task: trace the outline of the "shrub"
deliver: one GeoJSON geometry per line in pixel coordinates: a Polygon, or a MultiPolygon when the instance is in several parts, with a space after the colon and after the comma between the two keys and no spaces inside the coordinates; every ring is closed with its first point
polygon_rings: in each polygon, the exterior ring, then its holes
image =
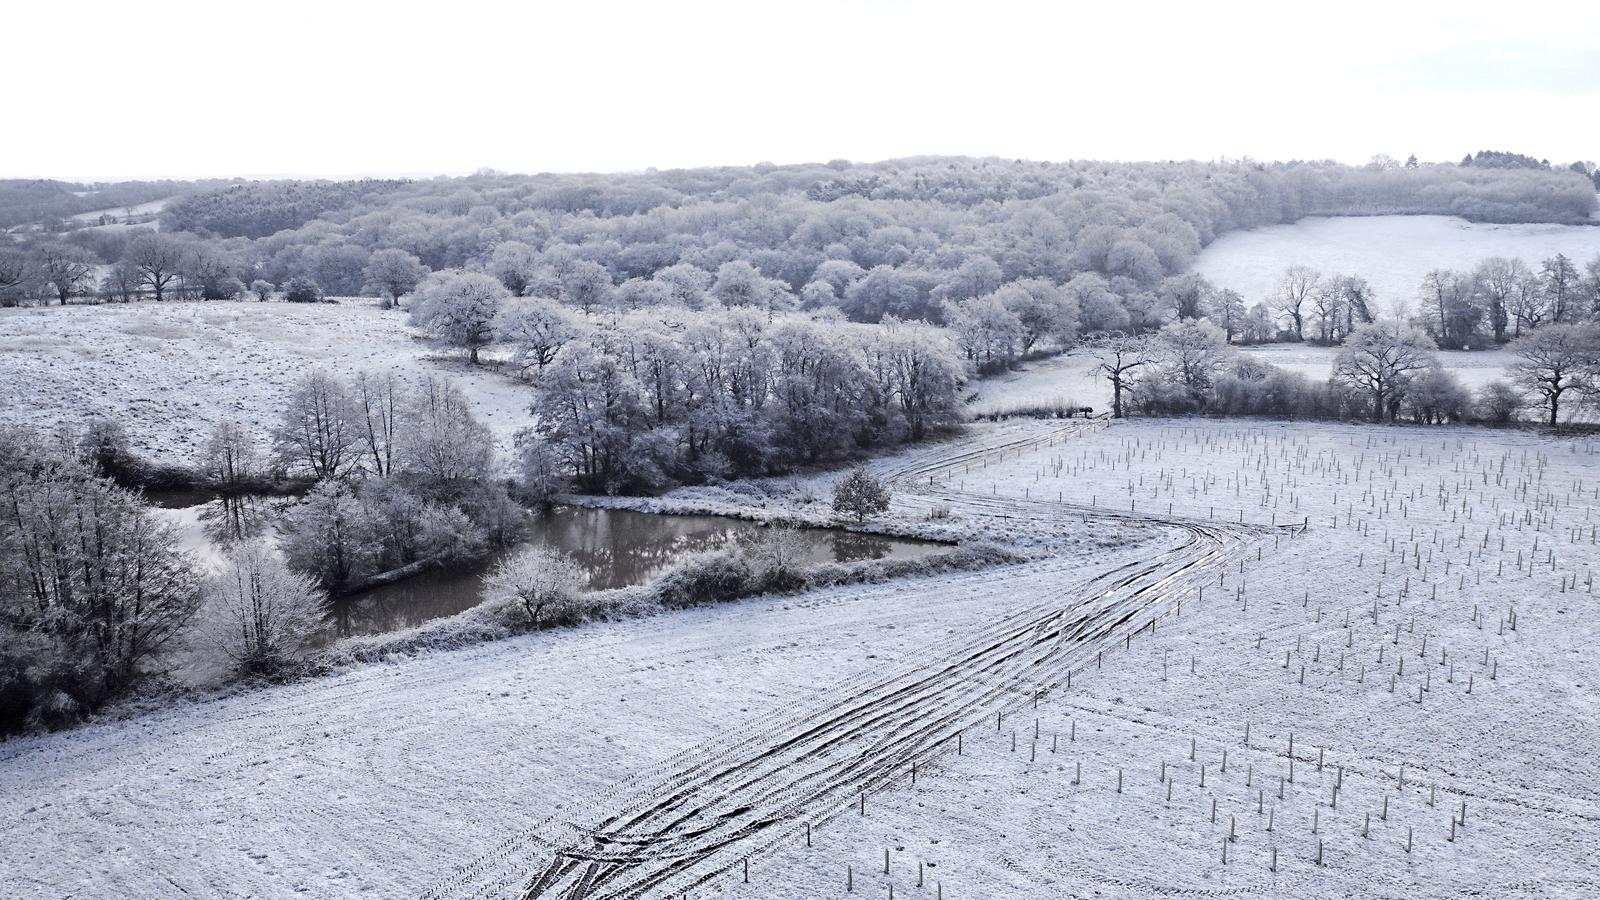
{"type": "Polygon", "coordinates": [[[485,581],[484,597],[488,602],[519,605],[528,616],[529,623],[535,628],[551,625],[575,624],[584,612],[580,587],[584,574],[572,558],[549,547],[540,546],[524,549],[502,560],[485,581]]]}
{"type": "Polygon", "coordinates": [[[293,276],[284,285],[284,294],[286,302],[299,303],[317,303],[325,300],[322,290],[315,280],[305,276],[293,276]]]}
{"type": "Polygon", "coordinates": [[[733,600],[752,592],[750,585],[752,574],[748,565],[738,553],[722,550],[698,555],[689,559],[659,579],[656,586],[658,599],[662,606],[673,609],[733,600]]]}
{"type": "Polygon", "coordinates": [[[884,512],[889,508],[890,494],[883,482],[870,474],[864,467],[858,467],[850,472],[835,485],[833,497],[833,509],[837,513],[854,517],[859,524],[865,521],[867,517],[884,512]]]}
{"type": "Polygon", "coordinates": [[[1506,381],[1496,380],[1483,385],[1477,393],[1474,404],[1475,415],[1482,422],[1498,425],[1509,425],[1523,404],[1523,399],[1519,392],[1506,381]]]}

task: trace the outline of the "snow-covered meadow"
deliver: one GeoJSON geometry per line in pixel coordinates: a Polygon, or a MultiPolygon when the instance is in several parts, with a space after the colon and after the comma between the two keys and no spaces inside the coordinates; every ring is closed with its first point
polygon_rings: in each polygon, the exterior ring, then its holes
{"type": "Polygon", "coordinates": [[[1306,217],[1295,223],[1225,233],[1202,251],[1192,268],[1219,287],[1235,289],[1248,304],[1271,299],[1286,267],[1305,264],[1327,275],[1340,274],[1364,277],[1375,291],[1379,309],[1387,313],[1403,308],[1414,313],[1418,307],[1418,290],[1425,274],[1432,269],[1470,270],[1488,256],[1520,258],[1537,273],[1541,260],[1562,252],[1578,266],[1600,254],[1600,227],[1539,224],[1481,224],[1450,216],[1400,215],[1359,217],[1306,217]]]}
{"type": "MultiPolygon", "coordinates": [[[[1059,535],[1060,553],[1002,568],[752,600],[436,653],[0,746],[0,876],[21,895],[512,896],[546,875],[534,896],[553,896],[582,870],[605,875],[592,896],[833,897],[847,894],[970,897],[1146,896],[1176,892],[1317,896],[1594,896],[1600,880],[1591,845],[1600,805],[1593,748],[1600,739],[1592,653],[1600,622],[1593,591],[1599,443],[1512,432],[1186,421],[1042,423],[975,424],[963,439],[910,449],[874,464],[899,484],[895,520],[911,527],[943,508],[947,527],[1002,538],[1016,532],[1059,535]],[[657,815],[682,821],[657,832],[657,815]]],[[[704,491],[667,496],[664,505],[710,503],[704,491]]]]}
{"type": "Polygon", "coordinates": [[[293,384],[309,371],[320,369],[335,374],[391,372],[411,381],[431,371],[459,382],[474,402],[474,411],[506,449],[515,430],[531,421],[529,391],[512,379],[431,348],[408,323],[405,312],[379,309],[371,299],[349,299],[336,304],[296,304],[237,301],[0,309],[0,377],[9,387],[0,400],[0,420],[48,427],[100,415],[115,418],[127,429],[134,449],[162,463],[193,464],[216,421],[233,420],[264,437],[278,421],[293,384]]]}

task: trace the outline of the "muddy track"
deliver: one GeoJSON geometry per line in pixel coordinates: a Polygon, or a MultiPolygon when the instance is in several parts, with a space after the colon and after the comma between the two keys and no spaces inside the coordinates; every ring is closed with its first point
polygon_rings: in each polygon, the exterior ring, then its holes
{"type": "MultiPolygon", "coordinates": [[[[615,796],[596,802],[594,825],[552,822],[515,836],[429,890],[425,897],[507,897],[606,900],[677,895],[735,869],[744,859],[839,813],[910,774],[911,766],[957,750],[958,735],[968,729],[996,727],[997,717],[1034,703],[1156,620],[1242,554],[1269,529],[1142,516],[1063,504],[1022,502],[1020,511],[1045,529],[1087,517],[1158,528],[1174,537],[1173,544],[1145,559],[1060,587],[1059,595],[1008,614],[977,634],[967,633],[929,647],[896,669],[842,683],[825,705],[769,717],[621,785],[615,796]]],[[[1060,440],[1092,421],[1041,436],[955,443],[886,471],[906,490],[935,492],[976,512],[999,501],[987,496],[966,495],[925,479],[968,461],[1060,440]]],[[[1015,516],[1020,504],[1006,500],[1015,516]]]]}

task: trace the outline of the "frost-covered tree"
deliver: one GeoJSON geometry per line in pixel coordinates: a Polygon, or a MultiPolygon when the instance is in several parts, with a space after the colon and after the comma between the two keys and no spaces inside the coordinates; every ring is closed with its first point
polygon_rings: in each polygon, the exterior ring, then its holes
{"type": "Polygon", "coordinates": [[[1195,397],[1203,397],[1209,394],[1217,379],[1231,367],[1237,357],[1237,352],[1227,345],[1226,337],[1220,328],[1207,321],[1186,320],[1172,323],[1163,328],[1156,337],[1154,351],[1164,375],[1195,397]]]}
{"type": "Polygon", "coordinates": [[[1600,326],[1590,325],[1553,324],[1517,339],[1508,347],[1518,358],[1508,369],[1514,384],[1533,395],[1551,427],[1559,425],[1559,414],[1566,399],[1600,389],[1600,326]]]}
{"type": "Polygon", "coordinates": [[[403,471],[426,479],[438,488],[483,481],[491,475],[493,437],[488,428],[472,414],[470,400],[457,386],[441,378],[430,377],[423,380],[413,394],[406,417],[405,426],[399,436],[402,448],[403,471]]]}
{"type": "Polygon", "coordinates": [[[382,478],[394,475],[400,431],[404,426],[402,422],[403,391],[393,371],[382,373],[358,373],[351,391],[351,418],[358,432],[361,451],[360,466],[372,475],[382,478]]]}
{"type": "Polygon", "coordinates": [[[1333,376],[1335,381],[1354,391],[1370,397],[1372,421],[1393,420],[1397,415],[1408,384],[1421,373],[1437,365],[1434,342],[1427,334],[1414,326],[1387,321],[1358,326],[1335,357],[1333,376]]]}
{"type": "Polygon", "coordinates": [[[373,561],[381,549],[373,538],[373,527],[366,510],[351,490],[335,481],[325,481],[318,484],[284,514],[279,526],[280,546],[286,558],[295,569],[316,579],[321,586],[330,589],[342,588],[372,571],[373,561]]]}
{"type": "Polygon", "coordinates": [[[1132,319],[1121,299],[1112,291],[1105,277],[1093,272],[1086,272],[1073,277],[1064,287],[1064,292],[1076,303],[1083,331],[1090,333],[1110,333],[1128,331],[1133,325],[1132,319]]]}
{"type": "Polygon", "coordinates": [[[38,660],[41,667],[56,672],[62,689],[83,709],[95,709],[130,685],[185,629],[199,607],[198,577],[173,528],[158,520],[139,495],[91,473],[75,460],[55,454],[35,436],[21,446],[10,440],[0,482],[0,623],[14,633],[32,635],[44,649],[38,660]]]}
{"type": "Polygon", "coordinates": [[[1020,327],[1020,348],[1024,356],[1043,344],[1053,342],[1063,347],[1070,346],[1076,337],[1078,325],[1078,310],[1074,296],[1049,280],[1033,278],[1014,281],[997,291],[996,296],[1004,307],[1015,316],[1020,327]]]}
{"type": "Polygon", "coordinates": [[[1530,331],[1540,326],[1548,316],[1548,309],[1537,275],[1520,260],[1513,260],[1513,287],[1507,301],[1513,329],[1513,338],[1522,336],[1524,331],[1530,331]]]}
{"type": "Polygon", "coordinates": [[[534,283],[542,263],[539,253],[533,246],[521,241],[505,241],[496,245],[490,255],[486,265],[487,271],[499,280],[514,297],[527,296],[529,287],[534,283]]]}
{"type": "Polygon", "coordinates": [[[834,484],[832,508],[838,514],[854,518],[858,524],[864,523],[867,518],[887,511],[890,504],[890,493],[886,485],[863,467],[857,467],[846,474],[834,484]]]}
{"type": "Polygon", "coordinates": [[[575,315],[555,301],[541,298],[518,298],[505,301],[497,313],[493,326],[497,339],[512,348],[514,364],[524,378],[537,379],[556,358],[561,349],[583,332],[582,325],[575,315]]]}
{"type": "Polygon", "coordinates": [[[428,270],[414,255],[397,248],[385,248],[374,251],[368,258],[363,273],[363,289],[379,297],[384,308],[397,307],[404,295],[412,292],[426,275],[428,270]]]}
{"type": "Polygon", "coordinates": [[[1198,319],[1210,311],[1215,289],[1204,277],[1194,272],[1169,276],[1161,281],[1158,294],[1175,321],[1198,319]]]}
{"type": "Polygon", "coordinates": [[[419,284],[413,296],[411,317],[412,323],[423,328],[434,340],[445,346],[467,349],[472,364],[479,363],[479,351],[494,340],[494,321],[501,304],[510,294],[498,280],[488,275],[460,270],[447,270],[430,274],[419,284]]]}
{"type": "Polygon", "coordinates": [[[666,286],[674,304],[690,309],[697,309],[702,306],[712,280],[710,273],[693,265],[680,263],[658,270],[651,279],[666,286]]]}
{"type": "Polygon", "coordinates": [[[560,274],[560,292],[562,301],[578,308],[587,316],[610,305],[614,288],[614,281],[605,266],[588,260],[579,260],[568,265],[560,274]]]}
{"type": "Polygon", "coordinates": [[[870,364],[887,361],[893,377],[893,396],[898,400],[898,411],[904,420],[909,440],[922,440],[933,429],[949,425],[956,420],[958,404],[957,388],[962,378],[962,369],[950,341],[941,330],[919,322],[903,322],[890,318],[885,320],[883,328],[888,338],[880,347],[887,354],[870,364]]]}
{"type": "Polygon", "coordinates": [[[518,551],[502,560],[484,581],[484,595],[487,602],[520,605],[533,627],[573,623],[582,615],[581,588],[584,577],[581,567],[571,558],[548,546],[535,546],[518,551]]]}
{"type": "Polygon", "coordinates": [[[536,506],[547,507],[554,505],[557,497],[566,490],[566,480],[561,470],[561,461],[551,447],[533,428],[522,428],[515,434],[517,487],[524,501],[536,506]]]}
{"type": "Polygon", "coordinates": [[[1519,279],[1528,267],[1519,259],[1500,257],[1490,257],[1480,262],[1471,275],[1473,290],[1484,300],[1488,322],[1497,343],[1504,343],[1507,339],[1507,330],[1510,325],[1519,279]]]}
{"type": "Polygon", "coordinates": [[[271,675],[304,659],[325,625],[328,596],[311,578],[290,569],[282,557],[260,541],[243,542],[228,553],[221,571],[208,578],[203,585],[204,608],[201,617],[202,629],[210,646],[224,657],[236,673],[244,675],[271,675]]]}
{"type": "Polygon", "coordinates": [[[245,489],[260,476],[260,458],[256,436],[247,428],[234,421],[222,420],[214,426],[201,454],[201,468],[208,482],[224,493],[233,493],[245,489]]]}
{"type": "Polygon", "coordinates": [[[1223,331],[1227,342],[1232,343],[1235,337],[1244,331],[1247,312],[1243,297],[1235,291],[1226,288],[1218,291],[1214,297],[1212,318],[1223,331]]]}
{"type": "Polygon", "coordinates": [[[1487,383],[1480,387],[1474,399],[1474,414],[1482,421],[1497,425],[1509,424],[1523,405],[1523,398],[1520,392],[1510,384],[1502,380],[1496,380],[1487,383]]]}
{"type": "Polygon", "coordinates": [[[1476,334],[1486,312],[1480,304],[1480,296],[1469,276],[1451,270],[1433,269],[1425,275],[1420,291],[1423,327],[1437,342],[1446,347],[1459,348],[1469,344],[1476,334]]]}
{"type": "Polygon", "coordinates": [[[1539,276],[1541,290],[1551,323],[1560,324],[1576,320],[1583,314],[1577,302],[1580,292],[1580,275],[1570,259],[1559,253],[1542,261],[1539,276]]]}
{"type": "Polygon", "coordinates": [[[265,302],[271,299],[276,287],[272,282],[261,279],[254,279],[249,286],[250,291],[254,294],[259,302],[265,302]]]}
{"type": "Polygon", "coordinates": [[[945,317],[961,351],[981,371],[991,371],[1004,366],[1016,358],[1024,338],[1024,327],[1019,317],[1008,308],[999,296],[992,294],[947,305],[945,317]]]}
{"type": "Polygon", "coordinates": [[[278,462],[288,469],[302,472],[317,480],[336,479],[348,474],[358,462],[360,433],[352,415],[352,405],[348,390],[340,380],[323,372],[313,372],[301,377],[287,400],[282,418],[272,433],[274,451],[278,462]]]}

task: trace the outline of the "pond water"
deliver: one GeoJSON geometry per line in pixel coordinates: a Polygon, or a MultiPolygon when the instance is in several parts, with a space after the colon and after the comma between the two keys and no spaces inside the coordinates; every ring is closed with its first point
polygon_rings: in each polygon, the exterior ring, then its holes
{"type": "MultiPolygon", "coordinates": [[[[572,556],[582,568],[589,590],[601,590],[648,582],[689,556],[728,545],[762,528],[756,523],[719,516],[654,514],[620,510],[561,507],[529,518],[521,545],[546,544],[572,556]]],[[[341,635],[381,633],[409,628],[429,620],[458,613],[481,602],[483,579],[500,557],[518,548],[511,547],[468,565],[431,570],[401,582],[335,600],[330,616],[333,631],[341,635]]],[[[243,537],[272,536],[272,523],[293,498],[252,496],[225,498],[175,492],[150,495],[164,519],[179,529],[184,545],[206,565],[219,565],[227,545],[243,537]]],[[[819,528],[803,530],[807,543],[800,565],[917,558],[947,548],[937,543],[819,528]]]]}

